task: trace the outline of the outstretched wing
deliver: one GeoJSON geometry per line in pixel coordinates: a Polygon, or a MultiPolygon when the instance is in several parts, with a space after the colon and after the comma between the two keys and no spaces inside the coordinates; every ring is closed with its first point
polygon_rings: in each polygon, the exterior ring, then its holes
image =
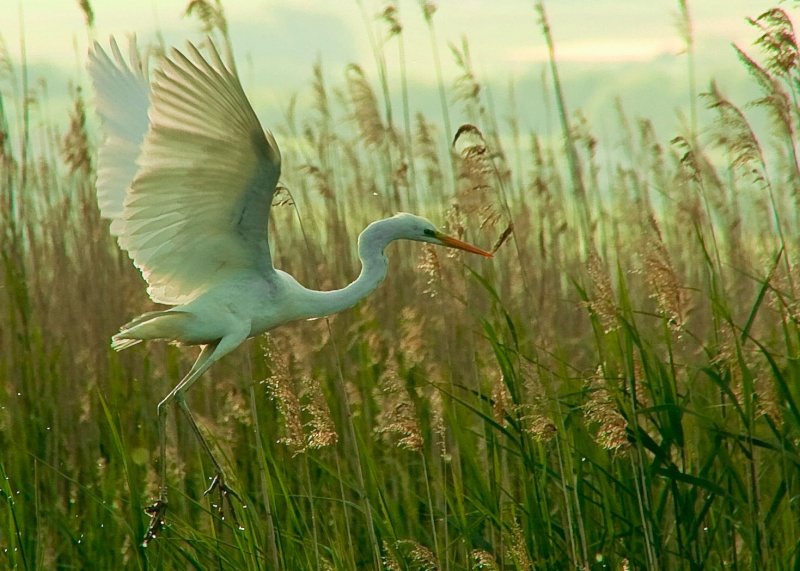
{"type": "Polygon", "coordinates": [[[99,152],[99,165],[97,177],[97,199],[102,217],[111,220],[111,233],[116,236],[120,236],[123,207],[125,196],[138,170],[136,162],[149,125],[148,113],[150,90],[146,61],[141,58],[134,38],[130,41],[129,66],[122,55],[116,41],[112,38],[110,43],[113,61],[96,42],[90,53],[88,68],[94,86],[96,110],[101,119],[107,137],[99,152]]]}
{"type": "Polygon", "coordinates": [[[269,209],[280,172],[280,154],[273,136],[264,132],[244,93],[236,73],[225,66],[213,44],[209,41],[209,60],[205,59],[194,45],[188,43],[186,55],[174,48],[156,72],[151,88],[149,116],[150,125],[137,160],[138,170],[125,196],[117,233],[120,246],[127,251],[149,284],[148,292],[154,301],[169,304],[185,304],[233,272],[247,270],[263,273],[272,269],[267,238],[269,209]]]}

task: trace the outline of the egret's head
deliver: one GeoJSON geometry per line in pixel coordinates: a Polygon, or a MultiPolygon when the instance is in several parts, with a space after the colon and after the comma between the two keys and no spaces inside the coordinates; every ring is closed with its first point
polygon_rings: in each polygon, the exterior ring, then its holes
{"type": "Polygon", "coordinates": [[[407,213],[400,213],[392,217],[398,221],[402,233],[401,238],[429,243],[459,249],[487,257],[492,258],[492,254],[441,232],[434,224],[425,218],[407,213]]]}

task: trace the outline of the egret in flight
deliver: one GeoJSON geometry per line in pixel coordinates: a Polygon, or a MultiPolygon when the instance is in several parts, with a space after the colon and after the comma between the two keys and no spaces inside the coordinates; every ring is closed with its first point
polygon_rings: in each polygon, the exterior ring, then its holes
{"type": "Polygon", "coordinates": [[[200,354],[189,372],[158,405],[160,449],[160,488],[158,500],[147,510],[152,518],[145,545],[159,533],[167,507],[166,456],[166,414],[173,400],[181,408],[216,471],[207,494],[215,490],[230,504],[223,471],[193,418],[185,400],[185,392],[214,363],[248,339],[292,321],[327,316],[352,307],[380,284],[387,272],[386,246],[394,240],[405,239],[452,247],[488,257],[492,254],[444,234],[425,218],[405,213],[371,223],[358,237],[358,253],[363,267],[357,279],[341,290],[317,291],[305,288],[290,275],[273,267],[267,233],[270,208],[280,174],[281,155],[273,135],[262,128],[243,90],[234,66],[224,63],[210,39],[206,57],[190,42],[184,52],[174,49],[161,59],[151,81],[146,62],[132,41],[127,62],[112,37],[111,57],[96,43],[90,52],[88,68],[96,95],[96,108],[107,135],[98,156],[97,199],[101,215],[110,221],[110,230],[145,278],[152,301],[172,307],[139,315],[112,337],[112,347],[118,351],[147,340],[161,339],[200,347],[200,354]]]}

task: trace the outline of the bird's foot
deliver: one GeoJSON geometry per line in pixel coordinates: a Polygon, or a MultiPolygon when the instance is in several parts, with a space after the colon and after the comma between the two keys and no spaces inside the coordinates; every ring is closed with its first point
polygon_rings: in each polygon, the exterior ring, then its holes
{"type": "Polygon", "coordinates": [[[153,504],[145,508],[145,512],[151,517],[151,521],[143,541],[142,546],[147,547],[158,535],[165,524],[165,515],[167,508],[167,499],[162,497],[153,504]]]}
{"type": "Polygon", "coordinates": [[[218,473],[213,479],[210,486],[204,493],[206,496],[216,491],[218,494],[219,500],[217,504],[212,504],[218,511],[220,519],[224,521],[226,516],[225,511],[227,506],[234,523],[239,529],[243,529],[239,523],[236,515],[231,497],[235,498],[238,502],[242,503],[239,495],[225,483],[224,474],[218,473]]]}

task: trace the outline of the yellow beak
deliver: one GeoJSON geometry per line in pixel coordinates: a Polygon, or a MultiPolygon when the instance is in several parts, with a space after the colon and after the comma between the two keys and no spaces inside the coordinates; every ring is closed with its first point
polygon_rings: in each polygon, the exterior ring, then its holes
{"type": "Polygon", "coordinates": [[[464,242],[456,238],[438,232],[434,232],[434,237],[441,241],[446,246],[458,249],[483,256],[489,258],[493,258],[493,254],[478,248],[477,247],[464,242]]]}

